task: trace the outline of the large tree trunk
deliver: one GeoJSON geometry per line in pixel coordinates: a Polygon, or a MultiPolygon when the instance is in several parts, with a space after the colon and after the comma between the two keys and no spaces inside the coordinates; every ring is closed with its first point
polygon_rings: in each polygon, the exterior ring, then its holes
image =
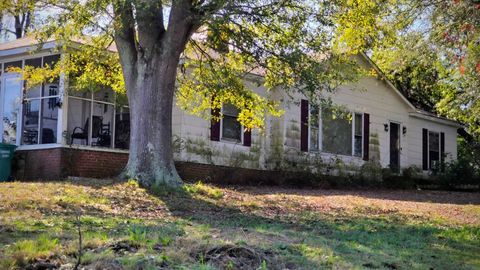
{"type": "Polygon", "coordinates": [[[191,11],[191,0],[173,0],[168,25],[168,31],[164,27],[162,8],[157,2],[145,0],[134,1],[136,13],[134,17],[133,7],[130,1],[120,2],[115,7],[117,27],[115,33],[115,40],[119,53],[129,101],[131,126],[130,137],[130,153],[128,163],[125,169],[126,176],[137,180],[144,186],[149,187],[157,185],[180,186],[182,182],[174,166],[172,146],[172,111],[177,69],[181,55],[188,40],[195,28],[194,20],[191,11]]]}
{"type": "Polygon", "coordinates": [[[178,60],[172,59],[165,59],[166,55],[156,55],[153,59],[149,59],[138,63],[138,72],[135,84],[135,91],[129,91],[130,118],[131,122],[130,137],[130,153],[128,163],[126,167],[126,175],[131,178],[137,179],[142,185],[149,187],[153,185],[159,185],[180,186],[182,182],[175,168],[173,160],[172,141],[172,115],[174,91],[178,60]]]}

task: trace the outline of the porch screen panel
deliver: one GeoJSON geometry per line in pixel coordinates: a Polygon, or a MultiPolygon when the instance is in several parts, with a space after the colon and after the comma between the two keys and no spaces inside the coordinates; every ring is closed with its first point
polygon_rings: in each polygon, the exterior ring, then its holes
{"type": "Polygon", "coordinates": [[[70,97],[68,104],[68,131],[68,140],[70,144],[89,145],[91,140],[90,139],[89,131],[90,129],[91,101],[80,99],[70,97]]]}
{"type": "Polygon", "coordinates": [[[322,108],[322,151],[330,153],[344,155],[352,155],[352,124],[348,113],[340,112],[334,112],[330,109],[326,108],[322,108]]]}
{"type": "Polygon", "coordinates": [[[28,100],[24,102],[23,111],[23,125],[22,144],[29,145],[34,144],[38,144],[39,140],[39,122],[40,112],[41,100],[36,99],[34,100],[28,100]]]}
{"type": "Polygon", "coordinates": [[[114,139],[115,144],[115,148],[120,149],[129,149],[130,133],[130,120],[129,109],[126,107],[122,107],[120,106],[116,108],[115,121],[115,130],[114,134],[115,140],[114,139]]]}
{"type": "Polygon", "coordinates": [[[114,110],[114,106],[106,103],[93,102],[92,131],[92,146],[103,147],[111,147],[113,142],[112,137],[113,132],[114,110]]]}
{"type": "Polygon", "coordinates": [[[53,97],[58,95],[58,85],[54,84],[46,84],[43,90],[43,97],[48,97],[42,99],[40,119],[40,140],[42,144],[56,143],[57,139],[56,137],[57,133],[58,112],[59,108],[58,103],[58,97],[53,97]]]}
{"type": "MultiPolygon", "coordinates": [[[[57,143],[57,132],[58,118],[60,107],[59,84],[59,79],[57,75],[50,83],[44,83],[37,85],[25,90],[24,95],[22,125],[22,132],[21,141],[24,145],[57,143]]],[[[25,67],[32,67],[36,68],[49,65],[52,66],[58,61],[60,55],[51,55],[43,57],[25,59],[25,67]]]]}

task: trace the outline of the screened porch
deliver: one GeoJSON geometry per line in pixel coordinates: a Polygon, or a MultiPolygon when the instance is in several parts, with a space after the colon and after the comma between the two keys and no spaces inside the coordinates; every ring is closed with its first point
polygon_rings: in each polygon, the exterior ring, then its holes
{"type": "Polygon", "coordinates": [[[0,116],[2,120],[0,127],[3,142],[17,145],[21,149],[38,149],[59,146],[72,146],[103,149],[111,149],[128,150],[129,146],[130,129],[129,110],[124,97],[122,99],[109,89],[76,91],[68,87],[68,81],[63,75],[52,82],[39,85],[26,89],[26,85],[20,74],[11,72],[11,67],[17,67],[22,68],[26,66],[40,67],[53,64],[60,59],[60,55],[44,54],[7,62],[0,63],[0,116]]]}

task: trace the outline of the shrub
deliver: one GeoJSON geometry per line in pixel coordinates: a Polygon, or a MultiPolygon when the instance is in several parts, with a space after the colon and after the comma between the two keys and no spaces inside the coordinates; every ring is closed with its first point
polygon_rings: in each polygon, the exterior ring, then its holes
{"type": "Polygon", "coordinates": [[[374,186],[379,187],[381,184],[383,179],[382,170],[381,164],[377,161],[366,161],[360,168],[360,178],[362,186],[374,186]]]}
{"type": "Polygon", "coordinates": [[[418,167],[414,165],[412,166],[407,167],[402,170],[402,175],[406,178],[410,178],[414,179],[421,178],[422,176],[422,170],[418,167]]]}
{"type": "Polygon", "coordinates": [[[445,164],[445,169],[444,173],[440,177],[442,183],[450,187],[457,185],[468,184],[480,184],[480,178],[479,157],[480,151],[477,142],[473,141],[469,143],[462,139],[460,139],[458,143],[458,153],[457,160],[445,164]]]}
{"type": "Polygon", "coordinates": [[[480,184],[480,177],[478,171],[472,165],[468,160],[462,159],[458,159],[458,160],[447,163],[445,167],[445,173],[441,177],[442,183],[449,186],[453,185],[464,184],[480,184]]]}

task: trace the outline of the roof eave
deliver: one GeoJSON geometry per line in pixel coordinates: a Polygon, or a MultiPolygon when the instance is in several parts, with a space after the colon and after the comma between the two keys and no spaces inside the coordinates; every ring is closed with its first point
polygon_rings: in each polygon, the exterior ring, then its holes
{"type": "Polygon", "coordinates": [[[54,49],[58,44],[54,41],[47,41],[41,45],[41,48],[39,48],[39,44],[35,44],[19,47],[12,48],[10,49],[0,50],[0,57],[6,57],[24,54],[28,54],[35,51],[40,50],[47,50],[54,49]]]}
{"type": "Polygon", "coordinates": [[[425,114],[421,112],[415,111],[417,112],[412,112],[408,114],[412,117],[413,117],[421,119],[426,120],[437,123],[454,127],[459,128],[464,128],[465,126],[460,123],[456,121],[444,118],[442,118],[435,116],[425,114]]]}

